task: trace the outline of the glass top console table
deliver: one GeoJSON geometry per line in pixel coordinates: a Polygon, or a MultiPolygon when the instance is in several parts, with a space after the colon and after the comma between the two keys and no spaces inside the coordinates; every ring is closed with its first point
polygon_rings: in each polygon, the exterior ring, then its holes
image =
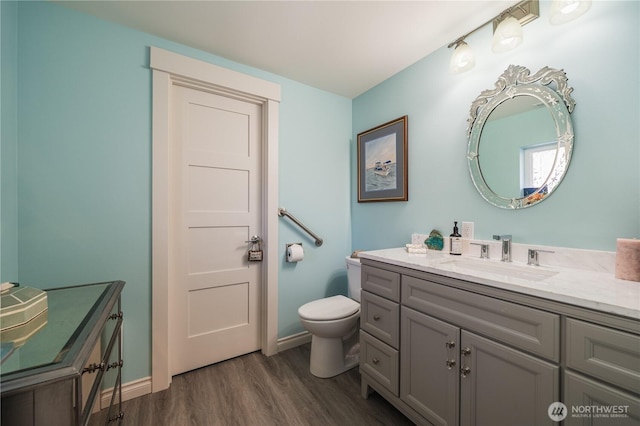
{"type": "Polygon", "coordinates": [[[0,367],[1,423],[9,425],[86,425],[94,411],[100,408],[99,399],[107,400],[109,409],[107,421],[120,422],[123,416],[121,409],[121,373],[122,361],[121,332],[123,319],[120,296],[125,283],[121,281],[107,282],[46,290],[48,309],[37,317],[40,323],[33,327],[36,331],[16,345],[6,339],[9,334],[5,330],[2,342],[2,360],[0,367]],[[102,395],[101,389],[112,386],[111,397],[102,395]]]}

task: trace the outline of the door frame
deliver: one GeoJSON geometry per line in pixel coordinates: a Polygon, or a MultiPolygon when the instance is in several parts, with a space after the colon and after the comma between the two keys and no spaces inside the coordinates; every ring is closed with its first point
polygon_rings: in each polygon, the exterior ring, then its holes
{"type": "Polygon", "coordinates": [[[168,388],[171,383],[169,341],[169,284],[173,271],[171,267],[173,255],[170,244],[174,230],[169,216],[170,194],[172,190],[170,171],[170,118],[172,85],[180,85],[219,94],[262,105],[262,217],[263,249],[266,256],[262,266],[261,287],[261,352],[268,356],[277,353],[278,283],[278,141],[279,106],[281,92],[280,85],[152,46],[150,50],[150,67],[152,71],[152,269],[152,337],[151,384],[152,392],[157,392],[168,388]]]}

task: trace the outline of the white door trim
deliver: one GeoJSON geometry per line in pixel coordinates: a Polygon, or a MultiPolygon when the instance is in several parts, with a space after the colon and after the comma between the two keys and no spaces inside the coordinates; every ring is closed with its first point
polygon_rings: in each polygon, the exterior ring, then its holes
{"type": "Polygon", "coordinates": [[[169,194],[171,179],[169,175],[170,147],[169,135],[171,86],[177,84],[260,103],[263,108],[263,216],[262,223],[265,259],[262,271],[262,301],[261,312],[263,328],[261,332],[261,350],[264,355],[277,354],[278,275],[278,135],[280,88],[277,84],[151,46],[150,51],[150,67],[153,73],[152,116],[152,322],[152,393],[167,389],[171,383],[168,316],[169,308],[169,285],[171,270],[172,249],[169,245],[172,230],[169,214],[169,194]]]}

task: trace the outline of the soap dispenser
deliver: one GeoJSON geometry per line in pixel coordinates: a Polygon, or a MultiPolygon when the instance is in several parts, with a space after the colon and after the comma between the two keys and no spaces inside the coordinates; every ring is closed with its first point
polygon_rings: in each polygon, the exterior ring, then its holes
{"type": "Polygon", "coordinates": [[[453,232],[450,236],[450,255],[462,255],[462,237],[458,229],[457,225],[458,221],[454,222],[453,232]]]}

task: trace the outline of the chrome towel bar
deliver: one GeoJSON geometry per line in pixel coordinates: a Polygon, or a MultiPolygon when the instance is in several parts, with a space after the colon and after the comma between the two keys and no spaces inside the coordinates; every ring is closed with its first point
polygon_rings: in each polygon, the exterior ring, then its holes
{"type": "Polygon", "coordinates": [[[279,217],[286,216],[315,239],[315,245],[319,247],[323,245],[323,239],[318,236],[303,224],[294,216],[290,213],[284,208],[278,208],[278,213],[279,217]]]}

